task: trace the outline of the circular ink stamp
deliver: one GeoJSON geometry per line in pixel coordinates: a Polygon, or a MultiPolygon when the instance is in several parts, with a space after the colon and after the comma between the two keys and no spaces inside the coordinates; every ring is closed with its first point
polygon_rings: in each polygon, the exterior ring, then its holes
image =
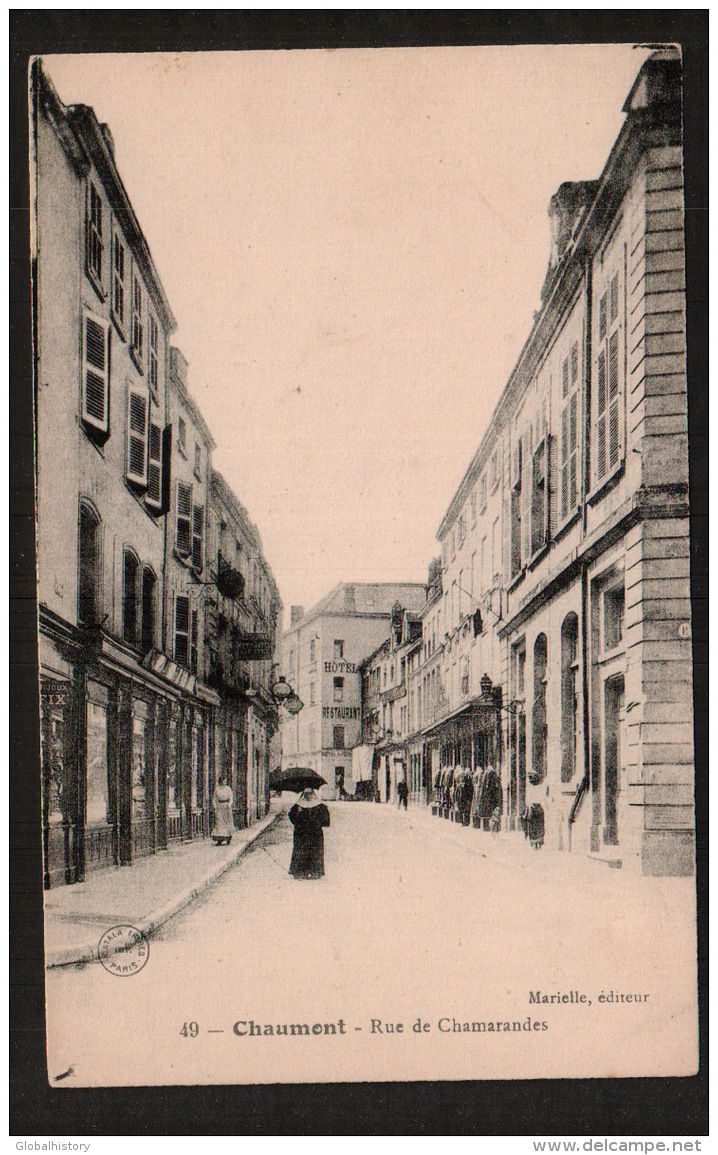
{"type": "Polygon", "coordinates": [[[129,977],[138,973],[145,965],[149,957],[149,943],[143,932],[128,924],[121,924],[111,928],[103,934],[98,945],[98,957],[104,968],[109,973],[118,977],[129,977]]]}

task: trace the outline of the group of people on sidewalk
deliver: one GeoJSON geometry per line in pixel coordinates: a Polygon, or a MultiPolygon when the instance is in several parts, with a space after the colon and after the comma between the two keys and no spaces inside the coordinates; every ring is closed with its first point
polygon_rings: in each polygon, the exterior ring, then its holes
{"type": "Polygon", "coordinates": [[[433,795],[440,808],[446,812],[453,812],[455,820],[464,825],[471,825],[495,832],[499,832],[503,803],[503,796],[500,778],[494,767],[490,764],[485,768],[472,772],[461,767],[448,767],[435,773],[433,795]]]}

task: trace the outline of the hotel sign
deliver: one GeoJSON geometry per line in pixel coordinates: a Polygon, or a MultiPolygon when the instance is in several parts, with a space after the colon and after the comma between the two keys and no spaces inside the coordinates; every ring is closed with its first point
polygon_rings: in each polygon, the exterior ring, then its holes
{"type": "Polygon", "coordinates": [[[236,643],[236,659],[242,661],[259,661],[271,659],[272,655],[271,640],[269,636],[258,634],[240,634],[236,643]]]}
{"type": "Polygon", "coordinates": [[[357,667],[355,663],[344,661],[325,661],[324,666],[324,672],[336,674],[349,673],[357,673],[357,667]]]}

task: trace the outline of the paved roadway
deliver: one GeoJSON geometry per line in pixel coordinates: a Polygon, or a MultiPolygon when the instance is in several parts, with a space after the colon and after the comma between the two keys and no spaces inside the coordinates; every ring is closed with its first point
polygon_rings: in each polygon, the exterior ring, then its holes
{"type": "Polygon", "coordinates": [[[74,1072],[56,1085],[304,1081],[407,1078],[454,1078],[689,1072],[696,1052],[694,896],[692,880],[632,879],[596,864],[492,842],[490,835],[387,806],[336,802],[326,840],[326,877],[319,882],[297,881],[288,876],[292,830],[285,816],[214,888],[153,937],[147,966],[131,978],[111,976],[98,964],[47,972],[50,1078],[72,1066],[74,1072]],[[278,1037],[277,1025],[306,1024],[322,1031],[308,1037],[278,1037]],[[532,1005],[529,991],[569,994],[568,1003],[532,1005]],[[647,1002],[598,1002],[608,992],[649,995],[647,1002]],[[269,1037],[237,1035],[253,1022],[274,1029],[269,1037]]]}

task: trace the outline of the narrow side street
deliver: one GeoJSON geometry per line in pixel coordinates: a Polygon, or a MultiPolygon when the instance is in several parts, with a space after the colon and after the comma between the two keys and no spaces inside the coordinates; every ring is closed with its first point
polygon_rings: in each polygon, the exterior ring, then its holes
{"type": "Polygon", "coordinates": [[[74,1068],[58,1087],[106,1081],[131,1084],[140,1068],[145,1082],[242,1082],[422,1078],[533,1077],[595,1073],[595,1042],[611,1060],[604,1074],[662,1073],[652,1067],[651,1053],[667,1053],[666,1034],[673,1036],[674,1067],[689,1072],[696,1050],[693,942],[694,892],[692,879],[632,879],[596,863],[514,847],[512,854],[490,835],[433,819],[426,813],[361,802],[331,805],[332,826],[326,833],[326,877],[318,882],[298,882],[288,875],[292,833],[286,815],[257,840],[240,863],[150,939],[150,958],[139,974],[115,977],[97,963],[47,972],[50,1076],[74,1068]],[[535,991],[570,996],[545,1006],[532,1000],[535,991]],[[307,1024],[300,1037],[281,1037],[276,1027],[307,1024]]]}

